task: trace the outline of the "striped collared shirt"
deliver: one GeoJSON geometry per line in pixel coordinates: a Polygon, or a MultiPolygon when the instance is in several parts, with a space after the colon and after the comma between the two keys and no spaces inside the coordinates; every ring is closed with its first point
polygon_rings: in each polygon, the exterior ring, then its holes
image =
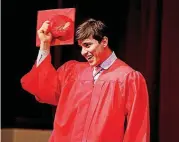
{"type": "Polygon", "coordinates": [[[114,52],[114,50],[111,55],[100,65],[101,69],[100,70],[97,74],[95,72],[96,68],[95,66],[93,71],[94,80],[95,82],[103,71],[104,70],[108,69],[114,62],[117,58],[114,52]],[[95,73],[96,75],[94,76],[95,73]]]}

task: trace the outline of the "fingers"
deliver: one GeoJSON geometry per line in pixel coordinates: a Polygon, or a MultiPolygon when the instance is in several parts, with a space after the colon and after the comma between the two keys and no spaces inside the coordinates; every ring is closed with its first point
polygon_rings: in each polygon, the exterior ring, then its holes
{"type": "Polygon", "coordinates": [[[39,35],[41,33],[48,34],[49,30],[49,27],[50,21],[45,21],[42,25],[38,31],[39,35]]]}

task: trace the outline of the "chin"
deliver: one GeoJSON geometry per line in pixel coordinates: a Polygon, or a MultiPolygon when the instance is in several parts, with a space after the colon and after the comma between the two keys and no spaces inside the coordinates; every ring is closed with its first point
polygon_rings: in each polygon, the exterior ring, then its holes
{"type": "Polygon", "coordinates": [[[91,67],[94,67],[98,65],[99,63],[99,61],[94,59],[93,61],[89,62],[88,62],[91,67]]]}
{"type": "Polygon", "coordinates": [[[98,63],[94,62],[90,63],[89,63],[91,67],[94,67],[98,65],[98,63]]]}
{"type": "Polygon", "coordinates": [[[96,65],[89,63],[90,66],[93,67],[96,65]]]}

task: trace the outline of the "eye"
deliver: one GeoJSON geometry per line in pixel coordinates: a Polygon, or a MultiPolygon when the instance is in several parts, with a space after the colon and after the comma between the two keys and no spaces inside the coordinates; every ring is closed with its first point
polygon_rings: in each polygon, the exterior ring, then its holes
{"type": "Polygon", "coordinates": [[[89,48],[91,45],[91,43],[85,43],[82,45],[86,48],[89,48]]]}

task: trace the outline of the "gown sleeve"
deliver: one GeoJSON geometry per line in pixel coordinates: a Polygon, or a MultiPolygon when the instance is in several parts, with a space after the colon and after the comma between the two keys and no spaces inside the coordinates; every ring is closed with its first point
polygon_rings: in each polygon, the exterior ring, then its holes
{"type": "Polygon", "coordinates": [[[74,63],[74,61],[69,61],[64,64],[56,70],[51,63],[51,55],[48,55],[38,67],[36,67],[36,63],[35,63],[30,71],[23,76],[22,77],[20,81],[21,81],[21,85],[24,90],[35,96],[36,100],[40,102],[41,103],[45,103],[53,105],[57,105],[60,95],[61,89],[62,84],[63,86],[64,75],[66,72],[69,65],[74,63]]]}
{"type": "Polygon", "coordinates": [[[138,71],[134,71],[130,73],[127,76],[125,83],[125,87],[126,103],[126,112],[127,124],[124,136],[124,138],[123,142],[150,142],[150,130],[149,111],[149,103],[147,86],[144,78],[141,73],[137,72],[138,71]]]}

